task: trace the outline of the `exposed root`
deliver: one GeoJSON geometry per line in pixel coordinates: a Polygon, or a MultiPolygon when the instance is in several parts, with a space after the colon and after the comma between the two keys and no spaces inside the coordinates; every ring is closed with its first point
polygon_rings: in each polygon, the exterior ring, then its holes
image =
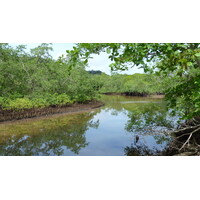
{"type": "Polygon", "coordinates": [[[164,153],[164,155],[200,155],[200,118],[195,118],[195,119],[187,121],[187,122],[181,125],[182,128],[171,133],[176,137],[174,139],[169,146],[169,147],[164,153]]]}
{"type": "Polygon", "coordinates": [[[182,129],[180,129],[176,131],[175,131],[171,134],[174,134],[176,136],[181,136],[182,138],[183,134],[187,134],[186,135],[192,131],[195,130],[200,127],[200,124],[193,126],[188,126],[182,129]]]}
{"type": "Polygon", "coordinates": [[[190,139],[194,133],[200,130],[200,127],[198,128],[191,133],[190,134],[187,140],[186,141],[179,150],[180,151],[184,148],[187,143],[189,144],[190,139]]]}

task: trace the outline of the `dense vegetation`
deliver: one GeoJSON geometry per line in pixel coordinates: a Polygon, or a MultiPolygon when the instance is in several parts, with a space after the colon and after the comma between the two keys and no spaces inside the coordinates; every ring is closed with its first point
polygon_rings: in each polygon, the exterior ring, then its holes
{"type": "Polygon", "coordinates": [[[95,75],[96,77],[96,81],[98,82],[99,88],[100,93],[120,93],[130,95],[143,95],[163,93],[164,92],[164,88],[165,80],[156,76],[152,74],[140,74],[126,75],[114,73],[110,76],[104,73],[100,75],[95,75]]]}
{"type": "Polygon", "coordinates": [[[79,102],[81,103],[90,101],[98,98],[100,93],[125,93],[146,94],[150,94],[159,92],[163,92],[161,80],[153,75],[147,74],[122,75],[114,73],[110,76],[100,71],[86,71],[86,62],[80,61],[80,59],[76,60],[76,64],[72,68],[71,65],[73,56],[69,55],[62,57],[58,60],[53,59],[50,53],[53,50],[50,44],[46,44],[44,43],[28,52],[23,44],[13,48],[5,43],[0,44],[0,108],[7,110],[17,110],[33,108],[39,108],[51,106],[63,106],[71,104],[75,102],[79,102]]]}
{"type": "Polygon", "coordinates": [[[200,93],[199,89],[200,81],[200,55],[199,44],[102,44],[77,44],[73,51],[68,51],[68,55],[57,60],[53,59],[50,53],[53,50],[50,44],[43,44],[27,52],[25,46],[21,45],[14,48],[3,42],[0,46],[0,106],[4,109],[14,109],[31,108],[70,104],[74,102],[86,102],[98,98],[98,93],[123,93],[148,94],[165,93],[170,107],[177,111],[186,118],[191,118],[200,115],[200,93]],[[106,51],[113,62],[110,67],[114,70],[119,69],[124,70],[133,65],[143,67],[146,72],[155,72],[160,75],[147,74],[122,75],[114,73],[110,76],[100,71],[96,71],[92,70],[88,72],[85,70],[90,54],[95,53],[99,53],[102,51],[106,51]],[[84,56],[84,60],[80,59],[84,56]]]}
{"type": "Polygon", "coordinates": [[[102,52],[107,52],[109,57],[113,62],[110,66],[112,70],[124,70],[130,67],[138,66],[143,68],[145,72],[156,72],[159,76],[163,76],[167,77],[168,81],[167,87],[165,91],[168,102],[170,107],[179,112],[186,119],[195,117],[200,115],[200,46],[198,43],[78,43],[73,50],[68,52],[71,56],[71,66],[72,68],[79,58],[83,58],[85,63],[87,63],[89,57],[93,54],[98,54],[102,52]]]}
{"type": "Polygon", "coordinates": [[[0,44],[0,106],[4,109],[10,110],[11,109],[17,110],[27,108],[34,108],[50,106],[63,105],[70,104],[74,102],[86,102],[97,98],[98,93],[94,86],[95,82],[94,78],[85,69],[85,65],[78,61],[77,64],[73,69],[69,71],[68,57],[62,58],[62,63],[55,61],[51,56],[49,52],[53,50],[50,44],[43,44],[33,49],[28,54],[25,50],[25,46],[21,45],[14,49],[7,44],[0,44]]]}

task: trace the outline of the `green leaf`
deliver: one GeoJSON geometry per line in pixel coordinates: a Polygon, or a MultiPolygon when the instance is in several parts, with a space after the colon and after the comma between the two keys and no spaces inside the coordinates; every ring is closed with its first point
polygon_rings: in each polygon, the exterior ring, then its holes
{"type": "Polygon", "coordinates": [[[87,58],[84,62],[84,64],[87,64],[88,62],[87,58]]]}
{"type": "Polygon", "coordinates": [[[110,54],[111,52],[111,51],[108,47],[106,50],[107,54],[110,54]]]}
{"type": "Polygon", "coordinates": [[[90,53],[88,51],[87,53],[86,51],[85,56],[88,57],[90,53]]]}
{"type": "Polygon", "coordinates": [[[167,49],[169,51],[173,50],[172,49],[172,47],[168,46],[167,49]]]}
{"type": "Polygon", "coordinates": [[[195,55],[196,57],[200,57],[200,53],[196,53],[195,55]]]}
{"type": "Polygon", "coordinates": [[[192,66],[193,65],[192,62],[187,62],[187,66],[192,66]]]}

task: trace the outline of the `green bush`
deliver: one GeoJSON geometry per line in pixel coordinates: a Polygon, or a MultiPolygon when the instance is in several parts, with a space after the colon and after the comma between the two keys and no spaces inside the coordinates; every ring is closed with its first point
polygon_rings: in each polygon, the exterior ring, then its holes
{"type": "Polygon", "coordinates": [[[46,94],[43,98],[41,97],[28,98],[26,97],[23,98],[9,99],[1,97],[0,98],[0,108],[1,106],[3,110],[18,110],[36,108],[41,108],[51,106],[60,106],[67,105],[71,104],[75,102],[75,100],[71,100],[69,96],[65,94],[59,94],[61,95],[56,94],[50,95],[52,94],[46,94]]]}
{"type": "Polygon", "coordinates": [[[50,105],[44,98],[35,98],[31,100],[33,104],[33,107],[36,108],[41,108],[46,107],[50,105]]]}
{"type": "Polygon", "coordinates": [[[86,95],[82,94],[78,95],[74,97],[76,102],[82,103],[85,102],[92,100],[92,98],[86,95]]]}
{"type": "Polygon", "coordinates": [[[65,94],[62,94],[58,95],[54,94],[53,96],[52,94],[51,105],[64,105],[73,103],[73,101],[71,101],[69,96],[65,94]]]}
{"type": "Polygon", "coordinates": [[[18,98],[14,100],[8,100],[8,102],[7,103],[3,105],[3,109],[8,110],[15,110],[26,109],[33,108],[33,104],[32,101],[28,100],[30,99],[24,98],[18,98]]]}
{"type": "Polygon", "coordinates": [[[4,107],[7,103],[8,99],[4,98],[5,97],[0,97],[0,107],[4,107]]]}

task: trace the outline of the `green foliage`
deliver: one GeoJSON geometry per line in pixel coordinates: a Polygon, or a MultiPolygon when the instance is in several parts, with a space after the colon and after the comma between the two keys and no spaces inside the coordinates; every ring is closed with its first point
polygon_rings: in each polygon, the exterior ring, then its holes
{"type": "MultiPolygon", "coordinates": [[[[200,95],[199,90],[200,86],[199,82],[200,74],[200,47],[199,43],[94,43],[89,43],[80,44],[80,43],[76,45],[75,49],[69,52],[70,55],[74,56],[73,60],[79,58],[88,59],[91,54],[98,54],[101,52],[107,52],[109,57],[113,62],[110,66],[112,70],[124,70],[130,67],[137,66],[143,68],[145,72],[154,72],[161,77],[167,77],[166,83],[168,82],[168,86],[167,83],[165,93],[167,97],[168,101],[170,107],[177,111],[185,118],[191,118],[200,115],[200,105],[199,107],[200,95]],[[177,80],[177,83],[174,81],[177,80]]],[[[133,85],[127,83],[127,88],[129,88],[133,85]]]]}
{"type": "Polygon", "coordinates": [[[26,109],[37,108],[41,108],[49,106],[58,106],[69,105],[73,103],[74,101],[75,100],[70,100],[70,98],[68,95],[64,94],[59,94],[61,95],[55,94],[47,94],[40,97],[35,98],[35,97],[31,99],[26,97],[22,98],[11,99],[5,98],[0,97],[0,104],[4,110],[17,110],[26,109]]]}
{"type": "Polygon", "coordinates": [[[65,105],[76,101],[83,102],[98,98],[98,93],[111,92],[135,92],[149,94],[165,92],[169,107],[180,113],[185,118],[191,118],[200,115],[200,81],[200,49],[198,43],[103,43],[91,43],[77,44],[71,51],[67,51],[68,55],[60,57],[58,61],[53,60],[49,53],[52,49],[51,44],[44,43],[33,49],[28,53],[24,45],[20,45],[15,48],[10,47],[7,43],[0,44],[0,106],[3,108],[18,108],[41,107],[53,105],[65,105]],[[105,51],[113,62],[110,66],[112,70],[123,70],[135,66],[143,68],[145,72],[154,72],[160,76],[158,77],[148,74],[123,75],[115,74],[109,76],[103,73],[98,75],[90,74],[84,69],[92,53],[98,54],[105,51]]]}
{"type": "MultiPolygon", "coordinates": [[[[61,94],[59,95],[55,93],[56,94],[47,94],[43,96],[43,97],[47,104],[46,106],[49,105],[65,105],[73,103],[73,102],[68,95],[64,94],[61,94]]],[[[41,100],[40,98],[39,100],[41,100]]]]}
{"type": "Polygon", "coordinates": [[[129,93],[146,94],[150,94],[163,93],[163,87],[162,89],[163,84],[163,80],[160,79],[154,75],[150,74],[138,74],[128,75],[116,74],[116,73],[112,75],[111,76],[103,74],[98,76],[96,76],[96,78],[99,84],[100,92],[103,93],[129,93]]]}
{"type": "Polygon", "coordinates": [[[53,60],[49,53],[52,49],[51,45],[43,43],[29,52],[31,53],[26,52],[26,46],[20,45],[15,48],[10,47],[8,44],[0,44],[0,107],[8,110],[13,109],[15,110],[33,108],[39,108],[49,106],[59,106],[66,105],[76,102],[74,101],[83,102],[95,99],[99,96],[95,86],[97,81],[85,69],[85,64],[79,60],[73,69],[70,68],[70,56],[62,57],[62,62],[53,60]]]}
{"type": "Polygon", "coordinates": [[[4,104],[3,108],[6,110],[14,110],[29,109],[33,107],[33,106],[32,102],[29,99],[25,98],[18,98],[14,100],[7,100],[9,101],[5,104],[4,104]]]}
{"type": "Polygon", "coordinates": [[[33,104],[32,108],[41,108],[46,107],[52,104],[49,104],[51,103],[46,100],[48,99],[43,98],[33,98],[32,100],[31,98],[32,106],[33,104]]]}

